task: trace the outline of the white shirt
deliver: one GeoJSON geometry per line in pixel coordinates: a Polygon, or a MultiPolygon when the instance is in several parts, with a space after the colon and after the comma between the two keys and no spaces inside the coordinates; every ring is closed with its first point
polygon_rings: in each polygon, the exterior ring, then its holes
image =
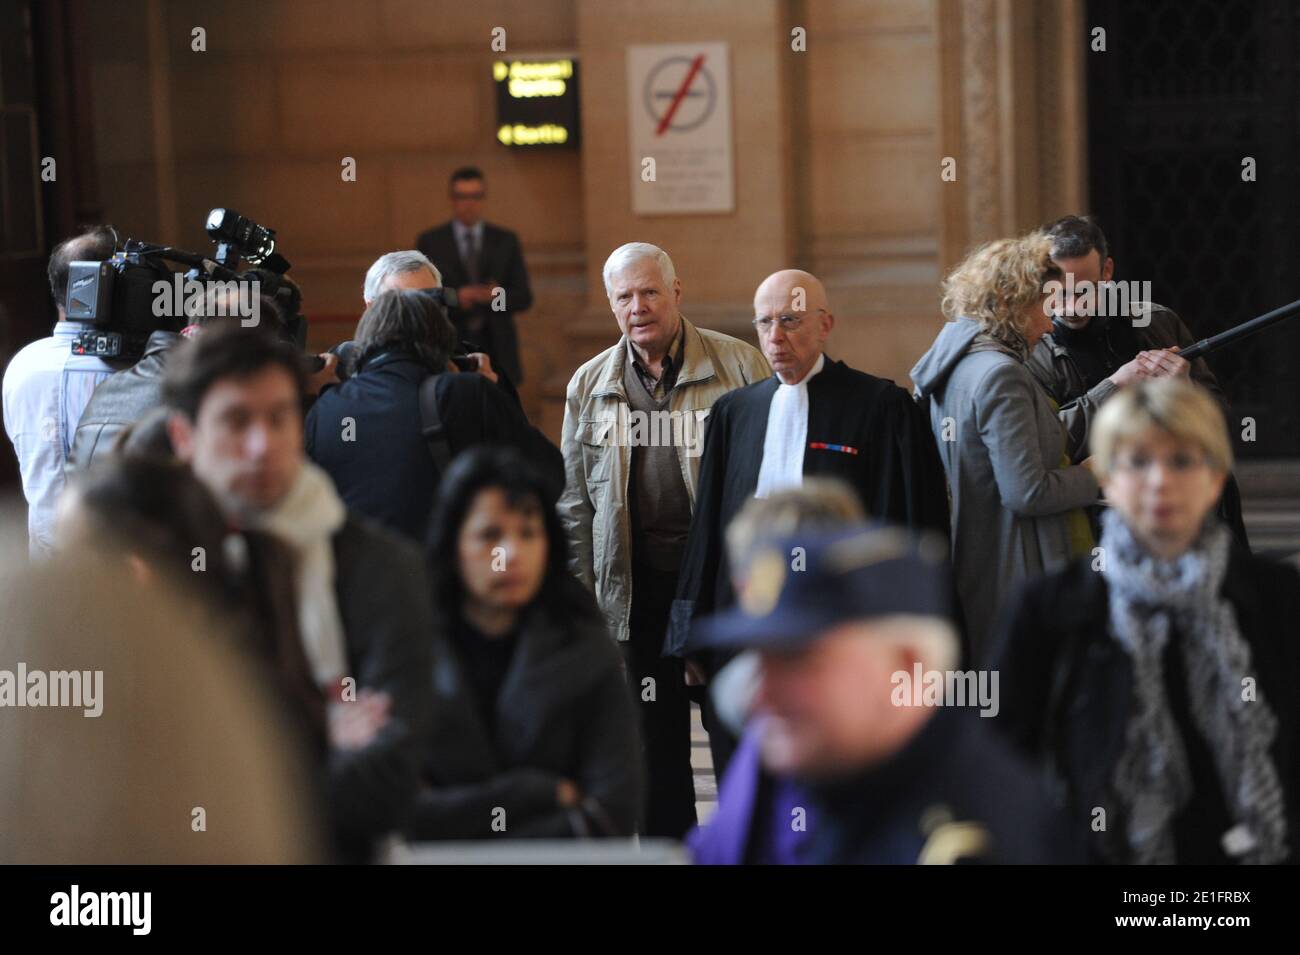
{"type": "Polygon", "coordinates": [[[765,498],[780,490],[803,486],[803,462],[807,441],[807,426],[809,405],[807,387],[808,381],[823,369],[825,354],[821,354],[811,369],[799,383],[792,385],[781,382],[770,404],[761,465],[755,493],[755,498],[765,498]]]}
{"type": "Polygon", "coordinates": [[[96,386],[117,369],[99,357],[73,355],[70,347],[77,334],[91,327],[82,323],[60,321],[55,326],[52,336],[29,344],[16,354],[6,369],[3,380],[3,417],[5,430],[14,446],[28,509],[29,547],[33,557],[53,548],[53,526],[57,502],[65,484],[65,468],[76,426],[96,386]]]}

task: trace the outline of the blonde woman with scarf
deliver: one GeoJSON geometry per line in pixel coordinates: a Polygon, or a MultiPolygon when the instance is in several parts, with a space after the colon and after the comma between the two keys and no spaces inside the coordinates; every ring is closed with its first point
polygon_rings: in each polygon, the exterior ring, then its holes
{"type": "Polygon", "coordinates": [[[1300,782],[1294,694],[1300,675],[1300,576],[1293,567],[1253,556],[1237,544],[1213,511],[1233,459],[1223,415],[1206,390],[1183,379],[1146,380],[1118,392],[1101,408],[1090,440],[1093,458],[1108,502],[1098,554],[1030,584],[1009,620],[1001,670],[1002,716],[997,722],[1045,766],[1094,861],[1116,863],[1275,863],[1296,860],[1296,792],[1300,782]]]}

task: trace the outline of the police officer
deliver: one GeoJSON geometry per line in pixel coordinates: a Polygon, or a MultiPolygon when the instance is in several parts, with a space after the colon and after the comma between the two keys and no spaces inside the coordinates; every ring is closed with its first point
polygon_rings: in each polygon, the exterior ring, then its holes
{"type": "Polygon", "coordinates": [[[957,640],[949,615],[946,544],[883,525],[862,525],[846,531],[803,533],[762,543],[751,560],[738,608],[699,623],[699,638],[708,645],[759,652],[759,681],[749,724],[720,788],[718,809],[707,826],[691,834],[694,861],[707,864],[772,863],[1032,863],[1077,861],[1085,835],[1066,832],[1036,777],[987,727],[998,710],[995,674],[959,674],[957,640]]]}

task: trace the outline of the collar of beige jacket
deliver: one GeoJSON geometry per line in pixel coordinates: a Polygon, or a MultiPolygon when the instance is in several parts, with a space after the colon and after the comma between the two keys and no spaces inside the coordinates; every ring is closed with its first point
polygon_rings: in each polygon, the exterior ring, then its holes
{"type": "MultiPolygon", "coordinates": [[[[715,369],[704,345],[703,338],[698,329],[682,315],[681,319],[685,337],[682,364],[673,390],[682,385],[714,378],[715,369]]],[[[628,352],[627,336],[623,335],[608,363],[603,377],[593,393],[593,397],[615,395],[627,401],[623,381],[628,352]]]]}

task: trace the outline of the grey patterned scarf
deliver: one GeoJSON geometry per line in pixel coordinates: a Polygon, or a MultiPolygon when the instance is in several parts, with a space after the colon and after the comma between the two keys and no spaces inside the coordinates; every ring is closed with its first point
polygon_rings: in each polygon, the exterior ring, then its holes
{"type": "Polygon", "coordinates": [[[1241,635],[1233,606],[1219,594],[1227,567],[1230,537],[1226,527],[1211,518],[1192,547],[1176,560],[1159,560],[1140,545],[1117,511],[1104,512],[1102,537],[1112,636],[1132,660],[1135,696],[1126,731],[1124,748],[1111,781],[1120,809],[1131,861],[1146,864],[1177,863],[1171,822],[1192,796],[1192,784],[1183,733],[1200,731],[1211,752],[1233,826],[1224,845],[1229,854],[1246,863],[1273,863],[1285,858],[1287,826],[1281,784],[1270,751],[1277,729],[1277,719],[1257,688],[1253,700],[1244,700],[1243,679],[1253,676],[1250,648],[1241,635]],[[1193,727],[1179,727],[1171,714],[1165,690],[1162,656],[1172,632],[1180,641],[1193,727]]]}

